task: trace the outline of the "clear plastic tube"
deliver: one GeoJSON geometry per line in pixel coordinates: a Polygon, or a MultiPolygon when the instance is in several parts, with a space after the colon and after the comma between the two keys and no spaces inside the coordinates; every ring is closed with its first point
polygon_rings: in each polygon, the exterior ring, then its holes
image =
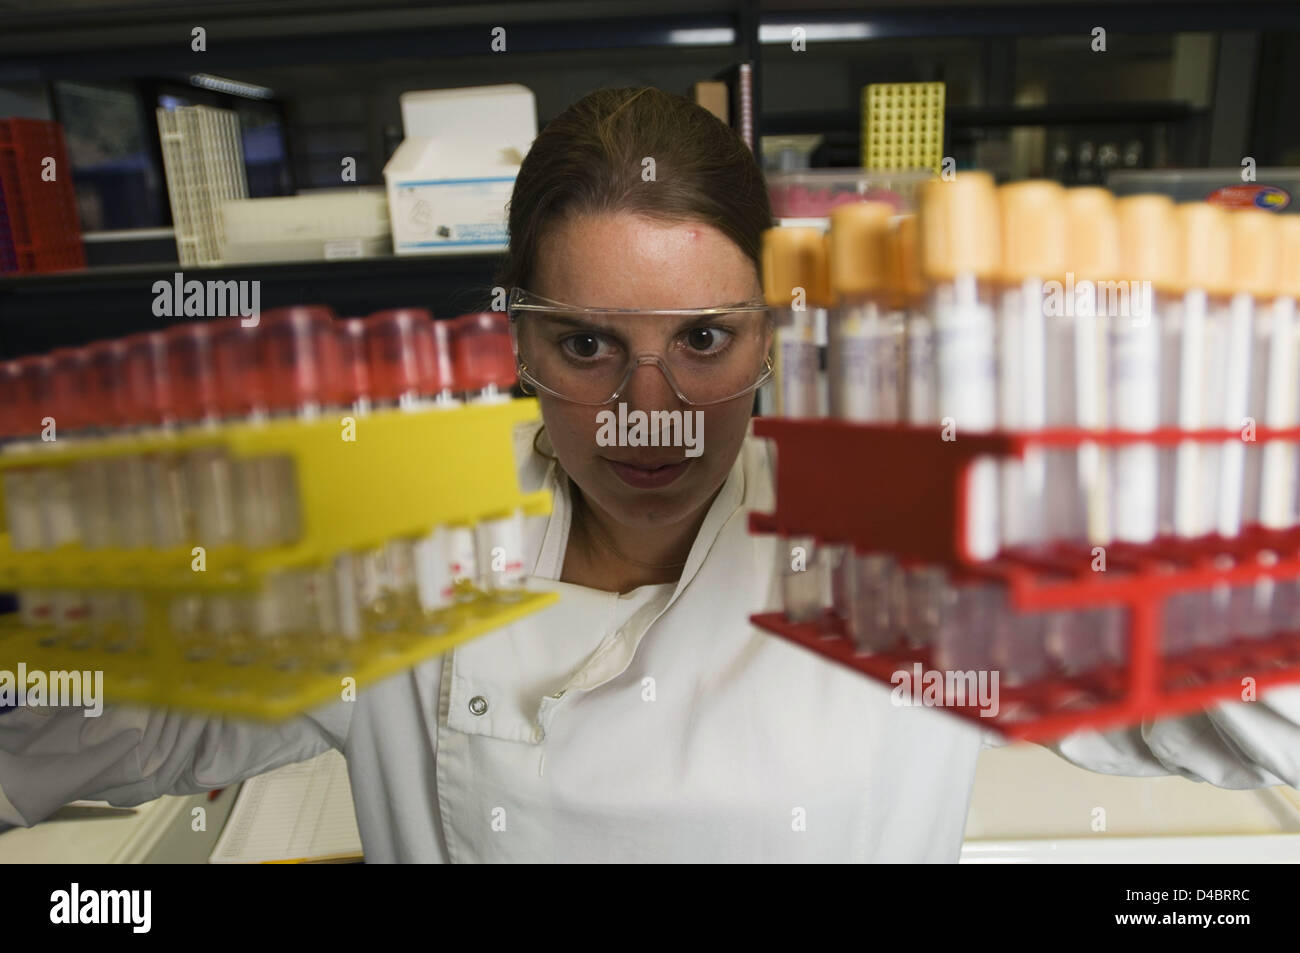
{"type": "MultiPolygon", "coordinates": [[[[892,224],[893,207],[885,203],[861,202],[836,209],[832,214],[830,253],[831,282],[840,302],[828,315],[829,372],[828,395],[831,416],[863,423],[895,423],[901,418],[901,376],[906,299],[902,278],[904,252],[899,231],[892,224]]],[[[892,648],[901,635],[897,606],[900,572],[896,559],[888,553],[862,551],[847,545],[832,553],[832,606],[860,651],[874,654],[892,648]]]]}
{"type": "MultiPolygon", "coordinates": [[[[515,359],[507,315],[502,312],[477,312],[460,316],[451,322],[451,337],[454,366],[455,385],[466,393],[468,404],[490,404],[508,402],[511,398],[510,388],[516,383],[515,359]]],[[[522,593],[526,576],[524,518],[520,509],[486,519],[477,528],[478,583],[492,598],[515,602],[522,593]]],[[[435,393],[449,389],[450,383],[443,380],[445,373],[437,361],[435,348],[432,374],[426,392],[435,393]]]]}
{"type": "MultiPolygon", "coordinates": [[[[998,301],[998,348],[999,425],[1005,430],[1042,430],[1047,420],[1046,328],[1042,279],[1030,278],[1002,289],[998,301]]],[[[1047,456],[1040,448],[1028,448],[1022,460],[1002,460],[1000,470],[999,532],[1003,546],[1036,547],[1046,542],[1047,456]]],[[[993,651],[1000,671],[1010,685],[1035,680],[1048,669],[1049,622],[1061,627],[1066,623],[1062,613],[1009,613],[995,620],[993,651]]]]}
{"type": "MultiPolygon", "coordinates": [[[[991,430],[996,426],[996,329],[990,289],[973,273],[966,272],[950,280],[933,283],[927,303],[934,324],[936,409],[940,426],[970,433],[991,430]]],[[[995,629],[1005,597],[1000,586],[978,583],[957,585],[951,598],[943,600],[953,611],[940,613],[933,649],[936,667],[947,670],[988,670],[991,666],[995,629]]],[[[991,558],[998,551],[998,465],[994,459],[976,458],[968,473],[968,520],[964,529],[968,553],[977,560],[991,558]]]]}
{"type": "MultiPolygon", "coordinates": [[[[924,309],[928,322],[909,321],[909,333],[917,333],[916,347],[909,347],[909,361],[917,350],[928,350],[933,360],[929,368],[920,359],[909,364],[909,398],[917,402],[908,412],[915,418],[920,405],[929,405],[928,427],[939,426],[938,440],[959,442],[964,435],[991,430],[997,425],[997,326],[991,283],[1000,271],[999,201],[991,175],[966,171],[949,180],[931,180],[921,186],[919,209],[919,240],[921,267],[926,286],[924,309]],[[931,348],[923,348],[921,335],[930,335],[931,348]],[[932,397],[918,392],[927,383],[932,389],[932,397]]],[[[1008,613],[1002,585],[949,580],[943,567],[925,566],[911,568],[904,582],[909,641],[930,647],[932,663],[939,669],[987,671],[992,667],[996,630],[1008,613]]],[[[966,525],[959,527],[967,555],[976,561],[992,558],[999,550],[998,463],[994,458],[976,458],[968,468],[966,525]]]]}
{"type": "MultiPolygon", "coordinates": [[[[775,315],[775,368],[777,416],[811,419],[819,414],[818,381],[818,352],[815,334],[815,315],[810,307],[779,309],[775,315]]],[[[788,552],[777,555],[781,568],[782,599],[787,617],[796,622],[809,621],[818,617],[833,598],[828,561],[833,558],[817,540],[809,536],[787,538],[788,552]]]]}
{"type": "MultiPolygon", "coordinates": [[[[773,344],[775,416],[798,418],[818,417],[822,411],[816,310],[830,302],[827,238],[817,228],[768,228],[763,237],[763,280],[765,301],[773,308],[774,340],[773,344]]],[[[810,536],[782,537],[776,556],[776,568],[785,615],[794,622],[816,620],[833,601],[831,568],[838,555],[842,561],[842,547],[824,546],[810,536]]]]}

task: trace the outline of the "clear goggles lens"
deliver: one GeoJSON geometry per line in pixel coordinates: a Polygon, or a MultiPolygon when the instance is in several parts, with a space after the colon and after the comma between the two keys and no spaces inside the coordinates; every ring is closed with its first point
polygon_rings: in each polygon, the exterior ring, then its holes
{"type": "Polygon", "coordinates": [[[720,403],[751,393],[771,377],[772,310],[761,303],[676,311],[605,310],[567,306],[515,289],[510,298],[509,316],[521,382],[571,402],[593,405],[609,404],[623,393],[638,365],[656,363],[677,396],[685,404],[702,405],[720,403]]]}

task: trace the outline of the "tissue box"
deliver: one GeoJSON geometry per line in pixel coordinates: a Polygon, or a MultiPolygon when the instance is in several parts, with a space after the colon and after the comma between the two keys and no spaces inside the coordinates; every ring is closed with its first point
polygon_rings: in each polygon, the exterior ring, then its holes
{"type": "Polygon", "coordinates": [[[507,247],[506,209],[522,159],[536,135],[536,108],[533,93],[520,84],[403,93],[400,99],[406,138],[383,169],[388,193],[394,253],[401,255],[502,251],[507,247]]]}

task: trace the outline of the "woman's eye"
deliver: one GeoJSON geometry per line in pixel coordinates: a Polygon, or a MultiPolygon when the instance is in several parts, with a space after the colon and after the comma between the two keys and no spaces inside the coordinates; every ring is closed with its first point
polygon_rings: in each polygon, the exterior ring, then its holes
{"type": "Polygon", "coordinates": [[[709,327],[699,327],[689,330],[686,334],[686,342],[691,349],[698,352],[705,353],[719,349],[726,344],[726,332],[721,329],[709,327]]]}
{"type": "Polygon", "coordinates": [[[596,357],[600,350],[601,342],[598,336],[591,334],[576,334],[565,339],[562,343],[565,349],[575,357],[584,358],[596,357]]]}

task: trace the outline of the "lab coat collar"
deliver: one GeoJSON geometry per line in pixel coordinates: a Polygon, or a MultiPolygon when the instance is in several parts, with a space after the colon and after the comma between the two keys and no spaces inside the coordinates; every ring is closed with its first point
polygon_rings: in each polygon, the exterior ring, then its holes
{"type": "MultiPolygon", "coordinates": [[[[558,582],[572,519],[572,503],[567,476],[543,455],[551,452],[542,435],[533,446],[538,424],[517,433],[521,487],[526,491],[542,484],[553,492],[553,509],[542,535],[529,533],[533,588],[560,591],[561,604],[451,650],[444,659],[442,711],[446,713],[448,727],[463,732],[534,744],[541,743],[555,713],[577,694],[589,692],[625,673],[648,631],[686,592],[745,499],[746,487],[754,482],[745,472],[760,458],[743,446],[697,534],[678,582],[668,599],[653,599],[616,631],[593,637],[593,650],[568,676],[546,686],[536,682],[535,668],[524,669],[523,658],[539,645],[538,629],[559,625],[569,632],[588,626],[596,631],[607,624],[606,608],[619,596],[558,582]],[[470,700],[480,694],[491,699],[490,708],[481,715],[471,715],[470,700]]],[[[747,531],[733,526],[731,533],[747,531]]]]}
{"type": "MultiPolygon", "coordinates": [[[[529,474],[544,473],[541,483],[551,490],[553,501],[553,509],[541,547],[532,557],[533,575],[557,580],[562,571],[565,550],[572,523],[573,506],[568,477],[559,469],[556,461],[545,456],[553,453],[544,431],[537,433],[540,424],[535,424],[518,438],[521,444],[525,444],[532,458],[521,466],[521,479],[530,484],[529,474]]],[[[746,487],[745,450],[742,446],[722,486],[717,494],[695,539],[672,596],[664,610],[670,607],[695,577],[717,540],[720,531],[744,500],[746,487]]]]}

